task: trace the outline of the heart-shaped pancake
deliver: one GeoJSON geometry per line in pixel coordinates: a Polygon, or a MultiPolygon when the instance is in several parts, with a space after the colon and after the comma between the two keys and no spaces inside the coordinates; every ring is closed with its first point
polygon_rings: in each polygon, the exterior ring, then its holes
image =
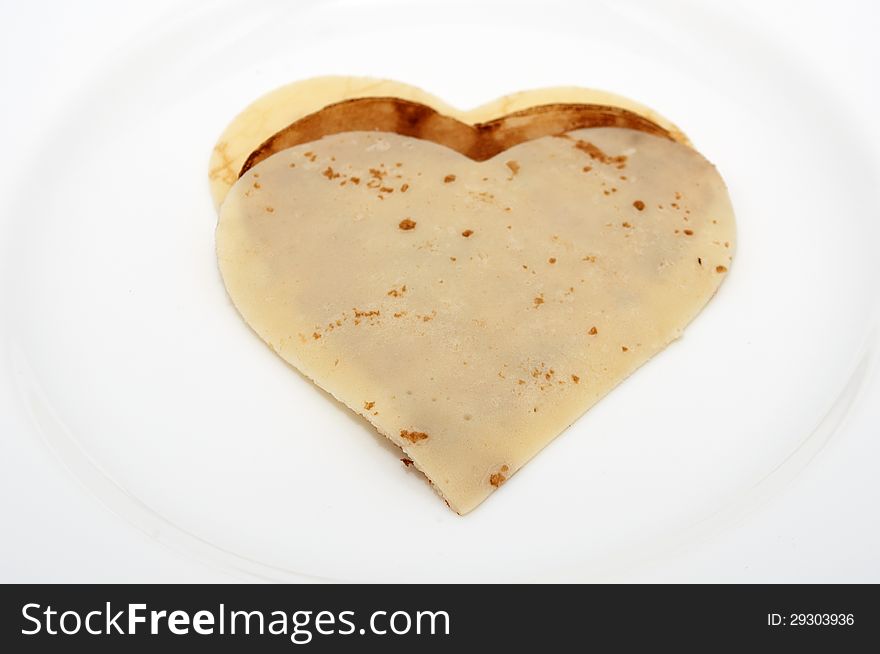
{"type": "Polygon", "coordinates": [[[525,141],[481,162],[430,141],[387,132],[344,132],[278,151],[245,172],[226,195],[217,229],[217,253],[223,278],[233,302],[247,322],[280,356],[374,425],[405,452],[456,512],[468,513],[607,392],[676,337],[714,294],[729,268],[734,246],[734,218],[727,191],[715,168],[693,149],[664,137],[630,129],[602,127],[525,141]]]}

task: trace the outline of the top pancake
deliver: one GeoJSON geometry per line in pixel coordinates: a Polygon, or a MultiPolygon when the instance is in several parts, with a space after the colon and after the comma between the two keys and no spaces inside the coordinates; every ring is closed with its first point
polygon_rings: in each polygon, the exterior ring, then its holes
{"type": "Polygon", "coordinates": [[[234,185],[222,207],[217,230],[217,257],[229,296],[244,319],[275,352],[394,441],[456,511],[467,514],[601,397],[676,337],[707,302],[727,274],[735,245],[734,216],[724,184],[714,167],[691,148],[664,137],[632,129],[599,127],[528,140],[480,162],[431,141],[388,132],[348,131],[283,149],[249,169],[234,185]]]}

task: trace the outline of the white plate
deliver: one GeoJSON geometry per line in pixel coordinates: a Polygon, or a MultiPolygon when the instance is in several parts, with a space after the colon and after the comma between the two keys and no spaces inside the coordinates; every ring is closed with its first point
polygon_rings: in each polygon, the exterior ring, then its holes
{"type": "Polygon", "coordinates": [[[821,449],[850,406],[867,370],[865,353],[874,336],[879,276],[869,250],[878,234],[866,153],[848,124],[846,107],[834,106],[806,73],[753,31],[692,5],[539,3],[445,2],[213,3],[156,29],[111,63],[50,128],[4,210],[17,217],[3,239],[14,246],[4,255],[6,318],[17,383],[36,427],[74,473],[107,505],[160,540],[230,567],[272,579],[407,580],[611,580],[729,523],[754,503],[776,492],[821,449]],[[600,403],[475,512],[464,518],[453,515],[418,476],[403,470],[391,445],[275,357],[243,324],[225,296],[213,255],[214,216],[206,180],[207,157],[220,130],[237,111],[264,91],[293,80],[329,73],[383,76],[413,83],[459,106],[472,106],[519,89],[567,84],[604,88],[642,101],[678,123],[729,183],[739,222],[738,256],[725,285],[683,337],[600,403]]]}

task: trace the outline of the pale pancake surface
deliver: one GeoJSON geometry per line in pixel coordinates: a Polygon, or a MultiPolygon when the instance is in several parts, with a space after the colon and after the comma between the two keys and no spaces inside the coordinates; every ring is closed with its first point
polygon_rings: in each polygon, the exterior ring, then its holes
{"type": "Polygon", "coordinates": [[[596,128],[525,142],[481,163],[434,143],[390,133],[348,132],[283,150],[252,168],[234,184],[222,206],[217,231],[217,252],[222,276],[233,302],[246,321],[273,350],[346,405],[362,415],[403,450],[457,513],[469,512],[619,382],[675,338],[709,300],[727,274],[734,250],[735,223],[726,188],[714,167],[690,147],[628,128],[596,128]]]}

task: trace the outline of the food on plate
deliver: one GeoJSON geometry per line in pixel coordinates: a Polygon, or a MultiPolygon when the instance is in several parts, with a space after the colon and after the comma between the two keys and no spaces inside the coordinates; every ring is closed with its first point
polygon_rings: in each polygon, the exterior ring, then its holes
{"type": "Polygon", "coordinates": [[[238,137],[233,166],[240,164],[240,177],[225,190],[213,187],[221,209],[215,238],[220,271],[231,299],[247,323],[279,355],[402,448],[404,461],[422,471],[453,510],[464,515],[508,481],[525,463],[632,372],[677,337],[714,294],[730,270],[735,244],[734,213],[723,181],[715,168],[669,123],[635,106],[554,103],[468,121],[429,97],[430,105],[384,94],[380,98],[339,101],[278,129],[255,144],[238,137]]]}

